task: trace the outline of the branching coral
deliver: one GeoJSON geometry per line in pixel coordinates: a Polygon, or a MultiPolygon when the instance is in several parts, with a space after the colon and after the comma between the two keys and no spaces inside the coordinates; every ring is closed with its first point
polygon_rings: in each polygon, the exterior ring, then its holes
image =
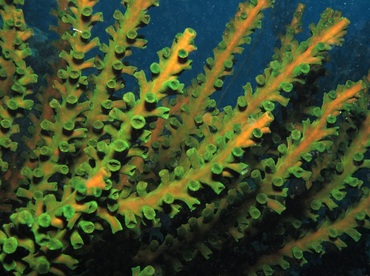
{"type": "Polygon", "coordinates": [[[3,215],[0,233],[2,270],[18,274],[49,274],[64,275],[76,271],[100,271],[88,258],[99,258],[88,249],[104,248],[103,241],[113,240],[118,253],[99,265],[105,272],[127,274],[131,268],[134,275],[170,274],[181,271],[189,272],[200,259],[206,259],[216,267],[250,275],[260,272],[270,275],[276,270],[287,270],[290,266],[306,264],[308,254],[324,254],[331,243],[340,249],[346,246],[343,236],[347,235],[358,241],[361,237],[359,230],[369,228],[369,187],[361,173],[369,171],[368,149],[370,145],[368,78],[339,85],[336,89],[323,94],[321,104],[313,107],[305,94],[333,46],[341,45],[349,23],[340,13],[329,8],[323,12],[318,23],[310,26],[311,35],[307,40],[299,42],[294,37],[300,31],[303,5],[299,5],[286,33],[267,68],[256,79],[256,86],[246,83],[234,107],[227,106],[220,111],[211,96],[223,87],[224,79],[233,74],[235,58],[251,40],[251,34],[261,27],[264,10],[273,6],[270,0],[255,0],[241,3],[235,16],[227,25],[221,41],[207,60],[203,71],[187,86],[179,81],[179,74],[191,68],[191,54],[196,48],[194,44],[196,32],[189,28],[176,36],[171,46],[158,51],[158,60],[150,65],[151,77],[126,61],[135,48],[144,49],[147,42],[138,32],[149,23],[148,9],[159,4],[157,0],[124,0],[113,15],[115,22],[106,29],[110,40],[103,42],[93,36],[92,27],[103,20],[102,13],[92,11],[97,1],[87,0],[60,0],[55,14],[59,20],[54,30],[61,36],[56,46],[60,60],[53,64],[54,72],[47,77],[47,87],[39,94],[34,87],[38,78],[25,58],[32,54],[26,42],[33,35],[23,19],[22,0],[0,1],[0,12],[3,22],[0,39],[1,135],[1,203],[3,215]],[[140,91],[136,94],[125,89],[125,79],[132,76],[137,82],[140,91]],[[24,145],[29,150],[20,170],[14,165],[24,145]],[[215,265],[215,261],[232,255],[236,257],[226,264],[215,265]],[[21,130],[28,117],[32,123],[32,128],[21,130]],[[109,266],[113,261],[121,267],[109,266]]]}

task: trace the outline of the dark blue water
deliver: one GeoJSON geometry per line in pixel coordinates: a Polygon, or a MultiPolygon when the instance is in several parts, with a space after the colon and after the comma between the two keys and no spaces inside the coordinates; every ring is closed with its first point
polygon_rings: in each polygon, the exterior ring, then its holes
{"type": "MultiPolygon", "coordinates": [[[[333,89],[329,83],[343,83],[348,79],[356,80],[367,74],[370,57],[369,43],[370,23],[370,5],[368,0],[336,1],[276,1],[274,9],[266,10],[262,30],[253,36],[252,44],[245,48],[243,55],[236,55],[237,62],[235,70],[236,76],[225,80],[226,91],[227,97],[223,96],[221,105],[234,104],[236,97],[242,93],[241,86],[249,81],[253,81],[256,75],[261,73],[271,59],[274,47],[278,46],[277,35],[285,32],[285,26],[290,20],[298,2],[307,4],[304,19],[304,32],[297,37],[306,40],[309,34],[308,24],[312,22],[317,22],[322,11],[327,7],[342,11],[344,16],[350,19],[351,23],[346,37],[346,41],[342,48],[334,49],[332,62],[326,66],[333,72],[323,85],[328,89],[333,89]]],[[[189,26],[197,31],[196,44],[198,50],[192,53],[190,57],[193,61],[193,70],[184,73],[181,80],[186,84],[201,71],[206,58],[212,55],[212,49],[216,47],[220,39],[226,23],[233,15],[237,8],[239,1],[235,0],[226,1],[220,0],[207,1],[189,0],[161,0],[159,8],[152,8],[149,13],[151,17],[151,22],[147,27],[142,29],[139,33],[145,35],[149,42],[146,50],[134,50],[134,56],[129,60],[141,69],[147,71],[151,63],[157,60],[156,52],[166,46],[170,46],[175,35],[189,26]]],[[[48,35],[53,36],[48,30],[50,25],[55,21],[53,17],[48,15],[49,11],[53,6],[53,1],[45,0],[27,0],[25,6],[25,15],[29,24],[35,26],[48,35]]],[[[105,22],[94,27],[94,32],[103,40],[108,38],[104,30],[108,24],[112,23],[112,15],[115,9],[120,6],[120,0],[110,0],[108,5],[106,1],[100,1],[95,8],[103,12],[105,22]]]]}

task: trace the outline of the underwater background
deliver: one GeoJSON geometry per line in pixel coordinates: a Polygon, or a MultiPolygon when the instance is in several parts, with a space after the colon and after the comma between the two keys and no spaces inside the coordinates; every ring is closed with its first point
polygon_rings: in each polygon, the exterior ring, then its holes
{"type": "MultiPolygon", "coordinates": [[[[279,46],[278,35],[285,33],[285,27],[291,20],[298,3],[306,4],[303,20],[303,32],[297,36],[297,40],[307,37],[309,33],[309,24],[318,21],[323,10],[328,7],[341,11],[351,22],[343,46],[334,48],[330,53],[332,58],[330,63],[326,65],[329,71],[322,88],[333,89],[331,83],[344,83],[347,79],[356,80],[366,75],[370,62],[370,1],[364,0],[343,1],[339,0],[309,1],[300,1],[276,0],[273,8],[265,11],[265,17],[262,21],[262,29],[252,35],[252,43],[244,50],[243,54],[235,56],[237,60],[234,76],[226,79],[222,93],[227,95],[220,104],[224,106],[230,104],[234,104],[236,99],[242,92],[241,86],[250,81],[254,81],[256,75],[262,73],[266,65],[270,62],[274,47],[279,46]]],[[[130,62],[149,73],[149,65],[157,58],[157,51],[172,44],[172,41],[176,34],[188,27],[192,28],[198,33],[195,42],[197,49],[189,56],[193,61],[193,70],[183,72],[180,79],[185,83],[189,83],[204,66],[206,58],[212,54],[212,50],[220,40],[226,24],[234,15],[241,0],[208,0],[204,1],[192,0],[160,0],[160,6],[149,11],[151,20],[148,26],[140,30],[140,34],[144,35],[148,42],[146,53],[135,48],[130,62]]],[[[57,38],[56,34],[49,31],[49,26],[55,24],[55,18],[49,14],[49,10],[56,7],[54,0],[26,0],[24,9],[26,22],[32,27],[36,27],[41,31],[40,35],[50,39],[57,38]]],[[[103,41],[109,38],[104,29],[107,25],[112,24],[114,8],[119,5],[120,0],[100,0],[95,7],[104,13],[104,22],[95,26],[93,30],[103,41]]]]}
{"type": "MultiPolygon", "coordinates": [[[[320,87],[325,91],[332,90],[337,83],[343,83],[348,79],[355,80],[360,79],[366,74],[370,64],[370,0],[337,1],[281,1],[277,0],[274,9],[266,11],[262,29],[252,35],[252,44],[245,48],[244,53],[238,56],[234,76],[226,80],[222,92],[215,95],[220,107],[233,104],[238,96],[243,93],[241,86],[250,81],[254,82],[255,75],[262,73],[265,66],[271,59],[274,47],[278,46],[278,34],[284,33],[285,25],[289,23],[298,2],[307,3],[303,24],[304,30],[298,37],[307,37],[309,23],[318,21],[321,12],[327,7],[342,11],[344,16],[351,21],[343,46],[337,47],[330,52],[331,60],[325,65],[327,77],[320,82],[320,87]]],[[[129,60],[133,65],[137,65],[148,73],[150,64],[157,59],[156,51],[171,44],[175,35],[189,26],[198,32],[195,42],[198,49],[189,56],[193,61],[193,70],[185,72],[179,79],[186,84],[200,72],[205,63],[206,58],[212,54],[212,49],[216,47],[227,22],[234,15],[239,1],[214,0],[210,1],[194,0],[161,0],[159,8],[150,9],[151,21],[149,25],[139,31],[148,40],[147,51],[134,50],[134,54],[129,60]]],[[[322,258],[316,257],[301,269],[294,267],[285,275],[370,275],[370,235],[369,230],[362,230],[363,237],[359,243],[352,242],[349,247],[339,252],[335,248],[332,252],[328,252],[322,258]]],[[[34,53],[30,64],[38,74],[46,74],[50,69],[46,61],[56,55],[48,42],[58,37],[49,30],[49,26],[55,24],[56,20],[51,16],[43,16],[49,14],[49,10],[55,7],[54,1],[46,0],[25,0],[24,12],[26,21],[35,31],[35,36],[30,42],[34,53]]],[[[107,25],[112,23],[113,8],[121,2],[117,0],[101,0],[95,9],[104,12],[104,23],[98,24],[94,31],[103,41],[108,38],[104,30],[107,25]]],[[[192,275],[215,275],[213,271],[203,271],[199,263],[199,269],[192,275]]],[[[104,260],[104,256],[96,256],[100,261],[104,260]]],[[[225,270],[218,275],[228,275],[225,270]]],[[[134,82],[127,87],[134,89],[134,82]]],[[[364,176],[369,181],[370,176],[364,176]]],[[[111,250],[116,251],[117,247],[111,250]]]]}

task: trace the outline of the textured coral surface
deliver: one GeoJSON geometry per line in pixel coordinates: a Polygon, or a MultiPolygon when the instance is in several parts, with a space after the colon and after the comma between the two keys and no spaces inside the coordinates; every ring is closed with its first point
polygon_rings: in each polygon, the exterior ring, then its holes
{"type": "Polygon", "coordinates": [[[368,88],[370,76],[363,76],[322,88],[319,82],[325,78],[325,65],[332,49],[342,45],[350,22],[338,11],[328,8],[322,12],[320,19],[301,35],[305,5],[299,4],[265,69],[260,73],[234,70],[236,60],[255,38],[260,48],[273,49],[273,44],[257,38],[269,19],[262,16],[274,6],[271,0],[253,0],[240,3],[234,17],[227,24],[221,40],[190,83],[179,76],[192,68],[192,55],[196,49],[196,30],[187,28],[175,36],[171,44],[158,51],[155,60],[145,68],[136,61],[145,60],[147,41],[141,32],[153,32],[158,40],[167,35],[149,24],[151,8],[160,9],[158,0],[124,0],[115,7],[112,18],[98,9],[109,1],[83,0],[59,0],[53,14],[57,21],[51,28],[59,36],[53,43],[43,37],[42,32],[27,25],[24,18],[23,0],[0,0],[1,27],[0,32],[0,167],[1,171],[0,210],[1,214],[0,245],[1,274],[96,275],[170,275],[183,273],[187,275],[261,275],[283,274],[317,262],[319,256],[363,242],[364,234],[368,234],[370,210],[369,177],[370,118],[368,88]],[[225,85],[236,75],[244,81],[240,89],[225,85]],[[45,60],[36,54],[42,49],[53,49],[45,60]],[[224,106],[217,93],[230,102],[237,93],[233,104],[224,106]],[[104,35],[94,29],[102,24],[106,27],[104,35]]]}

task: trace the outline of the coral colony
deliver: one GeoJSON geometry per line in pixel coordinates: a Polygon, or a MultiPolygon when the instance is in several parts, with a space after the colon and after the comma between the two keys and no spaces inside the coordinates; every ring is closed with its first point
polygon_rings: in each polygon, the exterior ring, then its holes
{"type": "Polygon", "coordinates": [[[97,0],[60,0],[54,14],[58,20],[53,29],[61,36],[53,45],[60,57],[52,63],[48,76],[36,75],[28,58],[32,53],[27,42],[34,33],[24,20],[23,0],[0,0],[0,13],[2,20],[0,39],[0,107],[1,181],[0,200],[1,214],[0,245],[1,274],[28,275],[70,275],[101,270],[104,275],[162,275],[200,270],[200,266],[248,275],[270,275],[307,264],[314,258],[332,250],[339,250],[360,239],[364,231],[369,228],[370,202],[369,184],[366,176],[369,172],[370,121],[368,88],[369,76],[333,86],[331,91],[310,89],[332,47],[342,44],[349,22],[340,12],[327,8],[317,23],[310,26],[311,35],[304,41],[295,41],[295,35],[301,31],[301,22],[304,6],[299,5],[269,64],[253,83],[245,83],[234,105],[219,109],[211,95],[223,87],[225,79],[232,75],[235,58],[251,40],[251,34],[263,27],[263,11],[273,6],[272,0],[252,0],[240,3],[235,15],[226,25],[226,29],[212,56],[206,59],[204,68],[191,83],[181,83],[179,76],[183,71],[191,69],[191,53],[197,49],[193,42],[197,32],[189,28],[175,36],[172,44],[160,51],[147,72],[128,63],[127,56],[145,53],[146,40],[139,33],[150,21],[149,8],[159,6],[159,0],[123,0],[114,13],[114,23],[106,29],[110,39],[103,41],[93,35],[93,26],[103,20],[102,13],[94,10],[97,0]],[[135,79],[137,92],[130,92],[125,85],[127,78],[135,79]],[[38,84],[42,78],[45,84],[43,88],[38,84]]]}

